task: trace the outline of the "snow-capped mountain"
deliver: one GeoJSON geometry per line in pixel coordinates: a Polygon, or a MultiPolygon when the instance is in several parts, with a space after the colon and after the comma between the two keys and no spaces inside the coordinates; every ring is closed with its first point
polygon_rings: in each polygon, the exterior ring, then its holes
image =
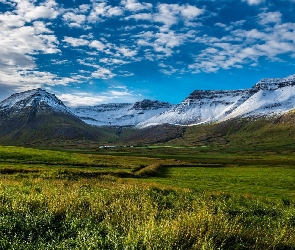
{"type": "Polygon", "coordinates": [[[239,90],[197,90],[192,93],[184,100],[180,104],[174,105],[164,102],[147,100],[139,101],[135,103],[121,103],[103,104],[95,106],[72,108],[68,108],[55,96],[41,89],[37,89],[15,94],[0,103],[0,121],[14,116],[28,119],[36,116],[36,114],[45,114],[56,113],[65,114],[73,118],[91,125],[104,126],[136,126],[140,128],[149,126],[162,124],[185,125],[191,125],[216,122],[221,122],[232,118],[243,117],[257,117],[279,115],[283,114],[295,108],[295,74],[284,78],[275,78],[263,79],[249,89],[239,90]]]}
{"type": "Polygon", "coordinates": [[[250,91],[252,93],[251,96],[235,109],[231,113],[224,117],[221,121],[236,117],[256,117],[276,115],[280,115],[285,113],[295,108],[295,75],[284,78],[277,78],[263,79],[256,84],[250,91]]]}
{"type": "Polygon", "coordinates": [[[12,95],[0,103],[0,141],[6,144],[15,143],[20,144],[41,143],[51,141],[76,140],[97,140],[100,136],[100,132],[92,126],[87,125],[77,117],[55,96],[41,89],[36,89],[12,95]]]}
{"type": "Polygon", "coordinates": [[[14,94],[0,103],[0,117],[9,115],[18,114],[25,110],[28,110],[36,112],[47,112],[52,111],[64,113],[71,114],[71,111],[64,105],[62,101],[58,99],[55,95],[49,93],[44,90],[39,88],[40,89],[35,89],[19,93],[14,94]]]}
{"type": "Polygon", "coordinates": [[[196,90],[192,94],[179,104],[172,108],[139,124],[139,126],[146,126],[160,124],[165,123],[183,125],[194,124],[217,121],[218,120],[225,116],[237,107],[249,94],[249,90],[223,91],[210,91],[196,90]]]}
{"type": "Polygon", "coordinates": [[[260,81],[250,89],[225,91],[206,91],[202,90],[194,91],[192,94],[179,104],[164,112],[138,124],[138,127],[145,127],[165,123],[183,125],[189,125],[224,121],[232,118],[241,117],[258,117],[276,115],[280,115],[289,111],[295,108],[295,75],[292,75],[285,78],[275,78],[263,79],[260,81]]]}
{"type": "Polygon", "coordinates": [[[85,122],[92,125],[102,126],[106,125],[117,126],[127,126],[136,125],[141,122],[145,121],[150,118],[165,111],[166,110],[172,107],[172,105],[166,102],[155,101],[147,100],[145,100],[134,103],[119,103],[103,104],[95,106],[74,108],[70,110],[77,116],[85,122]]]}

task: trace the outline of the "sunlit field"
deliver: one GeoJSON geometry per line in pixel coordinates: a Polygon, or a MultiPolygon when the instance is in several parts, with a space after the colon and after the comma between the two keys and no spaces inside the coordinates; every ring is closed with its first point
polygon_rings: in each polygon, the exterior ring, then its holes
{"type": "MultiPolygon", "coordinates": [[[[9,147],[0,147],[0,249],[295,249],[295,168],[283,157],[273,156],[243,164],[248,159],[256,157],[251,156],[237,157],[235,163],[229,155],[208,157],[210,152],[200,152],[198,157],[196,149],[194,157],[187,154],[187,158],[172,154],[165,150],[158,156],[154,150],[146,149],[155,157],[123,155],[105,155],[119,153],[105,151],[89,153],[67,152],[9,147]],[[271,159],[277,164],[271,165],[271,159]]],[[[129,154],[139,154],[135,151],[130,149],[129,154]]]]}

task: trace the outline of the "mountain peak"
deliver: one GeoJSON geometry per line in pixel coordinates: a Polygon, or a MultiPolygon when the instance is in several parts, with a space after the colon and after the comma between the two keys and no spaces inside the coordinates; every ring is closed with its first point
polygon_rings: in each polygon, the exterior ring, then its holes
{"type": "Polygon", "coordinates": [[[288,86],[292,86],[295,85],[295,75],[291,75],[284,78],[264,78],[254,85],[253,89],[257,90],[255,91],[262,90],[273,90],[284,87],[288,86]]]}
{"type": "Polygon", "coordinates": [[[33,107],[37,108],[40,107],[43,109],[48,108],[55,111],[66,113],[71,113],[61,100],[60,100],[53,94],[47,92],[47,91],[40,88],[38,88],[14,94],[9,97],[0,103],[0,111],[3,110],[11,109],[18,112],[26,108],[33,107]]]}

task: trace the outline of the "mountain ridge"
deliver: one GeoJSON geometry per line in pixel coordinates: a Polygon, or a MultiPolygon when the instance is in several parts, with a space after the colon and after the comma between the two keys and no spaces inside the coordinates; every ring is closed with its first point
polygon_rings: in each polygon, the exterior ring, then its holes
{"type": "Polygon", "coordinates": [[[179,104],[175,105],[160,101],[144,100],[133,103],[114,103],[73,109],[67,107],[55,96],[42,89],[36,89],[15,94],[0,102],[0,142],[9,145],[56,145],[76,147],[89,147],[93,145],[107,144],[140,145],[158,143],[181,143],[195,145],[239,145],[240,140],[245,144],[251,145],[263,142],[266,146],[271,140],[277,141],[279,145],[284,145],[285,141],[292,144],[295,120],[295,75],[284,78],[263,79],[249,89],[237,90],[195,90],[179,104]]]}
{"type": "Polygon", "coordinates": [[[252,87],[248,89],[232,90],[195,90],[186,98],[180,103],[175,105],[165,102],[145,99],[134,103],[118,103],[102,104],[94,106],[86,106],[74,108],[68,108],[55,96],[41,89],[36,89],[14,94],[0,103],[0,117],[17,115],[26,110],[30,110],[32,117],[37,111],[46,113],[55,112],[75,117],[90,125],[101,126],[134,126],[138,128],[164,124],[179,125],[196,125],[210,123],[221,122],[231,119],[241,117],[263,117],[277,115],[281,115],[291,110],[295,107],[295,75],[291,75],[284,78],[263,78],[252,87]]]}
{"type": "Polygon", "coordinates": [[[185,99],[182,102],[171,109],[166,111],[139,124],[138,127],[144,127],[166,123],[177,125],[197,125],[206,123],[221,122],[234,118],[241,117],[262,117],[274,115],[280,115],[289,111],[295,107],[295,75],[291,75],[284,78],[265,78],[256,83],[251,89],[233,90],[197,90],[193,92],[185,99]]]}
{"type": "Polygon", "coordinates": [[[133,103],[116,103],[104,104],[93,106],[86,106],[82,107],[72,108],[71,111],[73,113],[85,122],[92,125],[101,126],[134,126],[141,122],[161,113],[166,110],[172,107],[173,105],[167,102],[160,102],[162,101],[144,99],[144,100],[133,103]]]}

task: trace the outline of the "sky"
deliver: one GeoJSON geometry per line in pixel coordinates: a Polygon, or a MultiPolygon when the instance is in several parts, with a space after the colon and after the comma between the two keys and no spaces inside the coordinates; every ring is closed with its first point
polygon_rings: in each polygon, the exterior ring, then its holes
{"type": "Polygon", "coordinates": [[[127,0],[0,0],[0,101],[15,93],[41,87],[54,94],[68,106],[97,105],[102,103],[131,102],[148,99],[179,103],[195,90],[226,90],[250,88],[262,78],[277,77],[285,77],[295,73],[295,0],[184,0],[180,1],[168,0],[153,1],[127,0]]]}

